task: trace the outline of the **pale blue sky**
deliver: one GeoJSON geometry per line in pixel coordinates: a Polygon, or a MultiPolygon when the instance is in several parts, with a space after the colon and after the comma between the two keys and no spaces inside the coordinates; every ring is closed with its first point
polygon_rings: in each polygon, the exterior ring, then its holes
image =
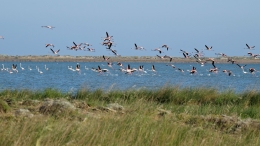
{"type": "Polygon", "coordinates": [[[1,22],[0,33],[5,39],[0,41],[0,54],[13,55],[52,55],[49,49],[45,48],[45,43],[53,43],[55,46],[54,50],[60,49],[60,55],[70,55],[77,56],[85,55],[98,56],[103,55],[112,56],[112,54],[101,45],[101,37],[104,37],[106,30],[109,34],[114,36],[114,40],[117,45],[115,48],[121,56],[154,56],[159,53],[150,50],[159,47],[165,43],[173,49],[168,51],[165,50],[163,55],[178,56],[182,56],[179,50],[181,49],[193,52],[193,48],[204,49],[204,45],[213,46],[214,52],[204,51],[206,56],[215,56],[214,53],[224,53],[230,56],[241,56],[246,55],[249,50],[244,49],[246,43],[257,46],[251,52],[256,53],[260,53],[260,43],[259,39],[260,31],[260,1],[254,0],[249,1],[233,0],[228,1],[220,0],[216,1],[202,0],[193,1],[177,0],[178,1],[170,0],[159,1],[149,0],[139,0],[125,1],[119,0],[99,1],[79,0],[75,1],[53,0],[35,1],[37,0],[15,1],[11,0],[1,2],[1,22]],[[91,43],[97,52],[79,51],[75,51],[67,50],[66,46],[71,46],[73,41],[77,43],[84,42],[91,43]],[[134,43],[147,49],[147,51],[140,51],[132,50],[134,43]],[[42,28],[43,25],[51,25],[57,27],[52,30],[46,28],[42,28]]]}

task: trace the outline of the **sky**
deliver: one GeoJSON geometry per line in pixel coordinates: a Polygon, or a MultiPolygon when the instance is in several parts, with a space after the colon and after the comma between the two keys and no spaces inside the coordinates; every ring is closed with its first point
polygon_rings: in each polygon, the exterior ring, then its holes
{"type": "Polygon", "coordinates": [[[0,8],[1,10],[0,36],[4,36],[4,40],[0,39],[0,54],[5,55],[17,56],[34,55],[53,55],[49,48],[45,48],[45,44],[50,43],[55,45],[54,50],[60,49],[59,55],[86,56],[114,56],[111,52],[106,50],[106,47],[101,45],[102,41],[102,37],[106,37],[106,31],[113,37],[117,47],[112,47],[122,56],[156,56],[160,53],[150,50],[160,47],[165,43],[171,48],[168,52],[164,49],[162,55],[167,55],[175,57],[182,57],[181,49],[190,52],[194,52],[194,48],[200,50],[205,49],[205,45],[212,46],[214,51],[210,51],[204,50],[205,56],[215,56],[214,53],[224,53],[229,56],[243,56],[250,52],[254,54],[260,54],[260,44],[259,38],[260,32],[260,8],[260,1],[254,0],[249,1],[235,0],[226,1],[222,0],[215,1],[203,0],[190,1],[186,0],[165,0],[161,1],[153,0],[133,0],[129,1],[115,0],[104,1],[76,0],[78,1],[51,0],[37,1],[33,0],[19,1],[10,0],[1,2],[0,8]],[[78,44],[83,42],[90,43],[97,52],[67,50],[66,46],[73,46],[73,41],[78,44]],[[133,50],[135,42],[139,46],[144,47],[147,51],[133,50]],[[254,50],[246,50],[246,43],[252,46],[256,46],[254,50]],[[55,27],[53,30],[41,27],[41,26],[50,25],[55,27]]]}

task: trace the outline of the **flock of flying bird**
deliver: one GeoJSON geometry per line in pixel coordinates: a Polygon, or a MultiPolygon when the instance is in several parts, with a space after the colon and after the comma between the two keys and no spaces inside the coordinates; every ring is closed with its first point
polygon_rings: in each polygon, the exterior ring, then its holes
{"type": "MultiPolygon", "coordinates": [[[[204,52],[194,48],[195,52],[190,53],[184,50],[180,49],[180,53],[182,53],[184,58],[189,59],[193,58],[194,56],[195,61],[201,65],[201,66],[210,61],[213,67],[208,70],[209,72],[214,73],[218,73],[219,69],[216,67],[215,62],[213,58],[208,58],[204,57],[204,52]]],[[[116,56],[122,56],[117,53],[117,50],[112,49],[112,46],[116,46],[115,42],[114,44],[113,36],[110,36],[106,31],[106,36],[102,38],[103,42],[102,41],[101,45],[106,46],[106,50],[110,51],[116,56]]],[[[91,48],[92,45],[88,43],[82,43],[76,44],[74,41],[72,46],[67,46],[67,49],[76,51],[81,50],[86,51],[95,52],[95,49],[91,48]]],[[[131,74],[136,71],[143,72],[145,72],[143,66],[144,65],[140,65],[138,69],[134,68],[131,68],[129,63],[125,69],[123,65],[121,62],[117,62],[117,64],[120,68],[120,70],[126,74],[131,74]]],[[[244,70],[247,65],[241,65],[235,60],[223,53],[215,53],[215,55],[227,58],[227,62],[231,62],[232,64],[236,64],[238,67],[242,69],[243,73],[248,73],[244,70]]],[[[168,45],[164,44],[162,46],[158,48],[152,49],[152,51],[156,51],[160,54],[164,53],[162,49],[166,49],[167,51],[171,49],[168,45]]],[[[4,68],[4,66],[2,63],[2,71],[5,70],[9,72],[9,73],[18,72],[17,65],[15,64],[12,65],[12,69],[4,68]]],[[[56,50],[56,51],[52,49],[56,46],[54,46],[54,44],[49,43],[44,45],[46,48],[51,47],[50,49],[53,54],[58,55],[59,55],[60,49],[56,50]]],[[[92,68],[93,71],[98,72],[109,72],[109,70],[107,69],[102,69],[99,65],[98,68],[92,68]]],[[[107,62],[108,67],[112,68],[113,63],[109,61],[110,57],[105,57],[103,54],[103,60],[107,62]]],[[[173,58],[171,56],[165,55],[164,56],[156,55],[158,57],[162,59],[169,59],[169,62],[172,62],[173,58]]],[[[75,69],[72,69],[74,68],[68,66],[68,70],[76,71],[80,72],[80,66],[81,65],[77,64],[75,69]]],[[[136,44],[134,44],[134,50],[146,50],[145,48],[136,44]]],[[[196,74],[197,72],[196,67],[193,66],[191,70],[186,70],[191,74],[196,74]]],[[[180,68],[175,67],[173,64],[167,64],[167,66],[170,66],[181,72],[184,72],[184,70],[180,68]]],[[[247,55],[253,57],[253,58],[257,58],[260,54],[254,54],[248,51],[247,55]]],[[[230,76],[232,75],[232,71],[230,70],[222,70],[222,73],[223,72],[230,76]]],[[[210,51],[214,51],[212,46],[208,47],[210,46],[205,45],[205,49],[204,50],[210,51]]],[[[246,48],[243,49],[254,50],[255,46],[250,46],[246,43],[246,48]]],[[[257,70],[253,68],[248,69],[249,73],[250,73],[254,75],[257,70]]],[[[43,26],[41,27],[51,29],[55,28],[56,27],[50,26],[43,26]]],[[[40,68],[36,66],[36,70],[40,73],[44,73],[39,69],[40,68]]],[[[156,66],[152,65],[152,70],[150,71],[156,72],[155,67],[156,66]]],[[[21,66],[21,62],[20,65],[21,71],[25,69],[21,66]]],[[[0,35],[0,39],[4,39],[4,37],[0,35]]],[[[45,70],[49,70],[48,69],[45,64],[45,70]]],[[[28,68],[29,70],[33,70],[29,67],[28,68]]],[[[87,69],[86,67],[85,65],[85,69],[87,69]]]]}

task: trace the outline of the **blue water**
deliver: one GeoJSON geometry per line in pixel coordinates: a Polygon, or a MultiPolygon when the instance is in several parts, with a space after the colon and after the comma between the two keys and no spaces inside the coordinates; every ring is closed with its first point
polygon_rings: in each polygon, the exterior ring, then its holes
{"type": "MultiPolygon", "coordinates": [[[[68,65],[75,69],[77,63],[73,62],[21,62],[24,69],[23,71],[20,67],[20,62],[1,62],[0,65],[4,64],[4,68],[8,68],[10,69],[13,63],[17,64],[18,72],[10,73],[4,70],[0,72],[0,91],[6,89],[21,89],[42,90],[48,88],[58,89],[64,92],[74,92],[81,88],[88,88],[92,90],[100,88],[105,90],[122,89],[132,89],[147,88],[152,89],[159,88],[166,85],[177,85],[183,87],[213,87],[222,90],[231,89],[237,92],[253,89],[260,89],[260,77],[259,79],[260,71],[253,75],[249,73],[245,73],[235,64],[214,64],[221,70],[217,73],[210,73],[206,71],[213,67],[210,63],[205,65],[203,67],[196,63],[173,63],[176,67],[175,69],[169,66],[166,66],[166,63],[154,63],[132,62],[122,62],[125,68],[129,63],[131,67],[138,68],[140,64],[144,66],[145,73],[135,72],[132,74],[125,74],[119,70],[120,67],[115,64],[113,65],[113,69],[107,66],[105,62],[80,62],[81,70],[80,72],[69,70],[68,65]],[[92,67],[97,68],[98,64],[102,68],[108,69],[109,73],[99,73],[91,70],[92,67]],[[197,68],[197,72],[195,75],[191,75],[187,70],[191,70],[193,65],[197,68]],[[229,76],[221,71],[225,69],[233,71],[233,75],[229,76]],[[151,71],[152,63],[155,66],[156,72],[151,71]],[[40,74],[36,68],[36,66],[44,73],[40,74]],[[179,68],[186,71],[182,73],[176,69],[179,68]],[[45,64],[48,70],[45,70],[45,64]],[[32,70],[27,69],[30,66],[32,70]]],[[[245,68],[246,72],[251,68],[259,69],[259,64],[248,64],[245,68]]]]}

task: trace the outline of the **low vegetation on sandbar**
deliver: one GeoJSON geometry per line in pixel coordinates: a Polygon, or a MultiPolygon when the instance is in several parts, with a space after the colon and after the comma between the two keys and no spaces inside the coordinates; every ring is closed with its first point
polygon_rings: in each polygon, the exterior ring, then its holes
{"type": "Polygon", "coordinates": [[[100,90],[79,89],[76,93],[65,93],[55,89],[45,89],[40,91],[24,90],[8,90],[0,91],[0,134],[0,145],[17,145],[21,146],[36,145],[127,145],[237,145],[260,145],[260,92],[255,90],[247,91],[241,93],[237,93],[231,90],[222,91],[212,88],[181,88],[177,86],[167,86],[155,90],[147,89],[123,90],[112,90],[108,91],[100,90]]]}
{"type": "MultiPolygon", "coordinates": [[[[104,61],[103,57],[101,56],[72,56],[68,55],[58,56],[45,55],[39,56],[34,56],[30,55],[26,56],[14,56],[0,55],[0,61],[17,62],[100,62],[104,61]]],[[[121,57],[115,56],[109,56],[110,60],[110,61],[115,62],[119,61],[122,62],[164,62],[168,63],[170,59],[163,59],[159,58],[156,56],[119,56],[121,57]]],[[[239,62],[248,63],[260,63],[260,61],[258,58],[254,58],[245,56],[233,56],[232,59],[234,59],[239,62]]],[[[181,57],[172,57],[172,63],[196,63],[196,59],[189,59],[181,57]]],[[[230,63],[227,57],[213,57],[216,62],[221,63],[230,63]]],[[[201,57],[202,60],[206,60],[209,58],[207,57],[201,57]]]]}

